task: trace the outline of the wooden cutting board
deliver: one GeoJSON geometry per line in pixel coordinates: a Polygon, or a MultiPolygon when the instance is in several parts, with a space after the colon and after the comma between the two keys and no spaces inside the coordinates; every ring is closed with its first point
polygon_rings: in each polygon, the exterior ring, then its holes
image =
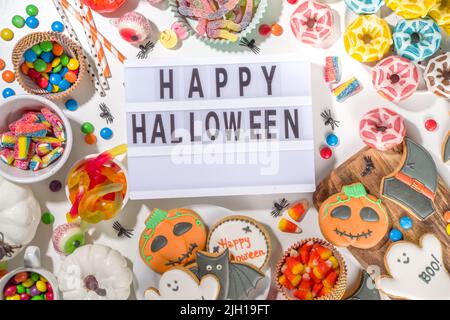
{"type": "MultiPolygon", "coordinates": [[[[421,236],[426,233],[433,233],[439,238],[442,243],[443,248],[450,248],[450,237],[446,232],[446,224],[443,217],[444,213],[450,209],[450,193],[448,188],[442,178],[438,177],[438,187],[434,204],[437,212],[424,221],[421,221],[412,214],[407,213],[407,211],[388,199],[381,197],[380,190],[380,184],[383,177],[388,175],[395,171],[401,164],[403,150],[403,146],[399,146],[392,150],[387,152],[381,152],[371,148],[367,147],[357,153],[336,169],[332,171],[330,175],[319,184],[313,196],[313,201],[315,206],[318,211],[322,203],[330,196],[341,191],[342,186],[360,182],[364,184],[368,193],[374,195],[382,200],[388,211],[390,219],[390,226],[389,231],[393,227],[397,228],[402,231],[405,240],[418,244],[421,236]],[[399,223],[399,219],[405,215],[409,215],[413,220],[413,228],[410,230],[401,230],[399,223]],[[364,156],[370,156],[374,164],[375,168],[371,174],[367,176],[362,176],[365,167],[364,156]]],[[[375,247],[368,249],[361,249],[350,247],[348,249],[360,263],[364,269],[372,265],[378,265],[381,269],[381,274],[387,275],[384,263],[384,256],[388,247],[391,242],[387,234],[375,247]]],[[[444,250],[444,259],[447,269],[450,270],[450,250],[444,250]]]]}

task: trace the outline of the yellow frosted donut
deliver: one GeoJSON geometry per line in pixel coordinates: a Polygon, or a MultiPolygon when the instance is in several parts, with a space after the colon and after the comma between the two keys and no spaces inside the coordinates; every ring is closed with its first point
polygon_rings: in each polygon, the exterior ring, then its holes
{"type": "Polygon", "coordinates": [[[390,50],[392,43],[393,43],[391,31],[388,24],[383,20],[375,15],[362,15],[350,24],[344,34],[344,45],[348,54],[355,59],[361,62],[374,62],[382,59],[390,50]]]}
{"type": "Polygon", "coordinates": [[[450,0],[438,0],[435,6],[432,7],[428,14],[432,19],[434,19],[439,26],[448,25],[450,24],[450,0]]]}
{"type": "Polygon", "coordinates": [[[398,15],[406,19],[415,19],[421,17],[425,17],[433,6],[435,6],[438,0],[386,0],[386,5],[398,15]]]}

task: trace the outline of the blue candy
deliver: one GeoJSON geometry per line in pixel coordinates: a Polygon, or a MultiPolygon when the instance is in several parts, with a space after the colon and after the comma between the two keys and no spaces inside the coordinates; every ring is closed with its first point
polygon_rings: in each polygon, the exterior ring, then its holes
{"type": "Polygon", "coordinates": [[[396,242],[401,240],[403,239],[403,235],[401,231],[395,228],[391,230],[389,234],[389,237],[392,242],[396,242]]]}
{"type": "Polygon", "coordinates": [[[26,20],[26,24],[29,28],[34,29],[38,27],[39,25],[39,21],[36,17],[32,16],[29,16],[26,20]]]}
{"type": "Polygon", "coordinates": [[[62,32],[64,31],[64,27],[63,23],[60,22],[60,21],[56,21],[52,23],[51,28],[54,32],[62,32]]]}
{"type": "Polygon", "coordinates": [[[104,139],[107,140],[111,139],[113,135],[113,131],[109,128],[107,127],[103,127],[105,128],[102,128],[100,132],[100,136],[104,139]]]}
{"type": "Polygon", "coordinates": [[[411,218],[407,216],[403,216],[400,220],[400,225],[403,229],[408,230],[412,228],[413,222],[411,218]]]}
{"type": "Polygon", "coordinates": [[[15,91],[13,89],[9,88],[5,88],[2,93],[3,98],[5,98],[5,99],[11,96],[15,95],[15,91]]]}
{"type": "Polygon", "coordinates": [[[46,89],[48,92],[52,92],[53,87],[51,83],[49,81],[49,83],[46,89]]]}
{"type": "Polygon", "coordinates": [[[354,13],[359,15],[364,14],[373,14],[380,10],[380,9],[384,4],[384,0],[345,0],[345,3],[349,9],[351,9],[354,13]]]}
{"type": "Polygon", "coordinates": [[[68,110],[73,111],[77,110],[78,106],[78,105],[77,101],[73,99],[70,99],[66,101],[65,106],[68,110]]]}
{"type": "Polygon", "coordinates": [[[55,85],[59,85],[59,84],[62,80],[61,76],[58,74],[51,74],[49,78],[50,83],[55,85]]]}
{"type": "Polygon", "coordinates": [[[58,85],[60,90],[63,91],[68,89],[71,85],[71,83],[64,79],[65,80],[60,81],[58,85]]]}
{"type": "Polygon", "coordinates": [[[37,60],[37,56],[35,52],[31,49],[29,49],[25,51],[24,55],[24,59],[27,63],[28,62],[32,63],[37,60]]]}
{"type": "Polygon", "coordinates": [[[61,76],[61,77],[65,77],[63,76],[70,70],[66,67],[63,67],[59,73],[61,76]]]}
{"type": "Polygon", "coordinates": [[[54,57],[53,53],[51,52],[42,52],[42,55],[41,53],[40,58],[46,62],[47,63],[51,63],[53,61],[54,57]]]}
{"type": "Polygon", "coordinates": [[[329,146],[333,147],[337,145],[338,145],[339,141],[338,137],[334,134],[328,134],[326,138],[326,142],[329,146]]]}

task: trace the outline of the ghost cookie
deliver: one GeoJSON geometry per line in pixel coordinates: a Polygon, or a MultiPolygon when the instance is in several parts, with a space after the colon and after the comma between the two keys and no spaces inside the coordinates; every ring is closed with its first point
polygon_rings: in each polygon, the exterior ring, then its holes
{"type": "Polygon", "coordinates": [[[250,218],[242,216],[230,216],[218,222],[218,223],[211,228],[207,243],[207,251],[211,253],[220,253],[228,248],[233,260],[237,262],[245,262],[251,264],[260,269],[267,265],[270,255],[271,248],[270,243],[270,238],[268,233],[262,225],[256,221],[250,218]]]}
{"type": "Polygon", "coordinates": [[[215,276],[210,274],[203,276],[200,280],[190,271],[182,267],[175,267],[162,274],[159,283],[159,289],[153,288],[148,288],[144,294],[145,300],[215,300],[218,298],[220,290],[220,284],[218,278],[215,276]]]}
{"type": "Polygon", "coordinates": [[[450,159],[450,131],[449,131],[444,139],[443,145],[442,148],[442,159],[444,163],[449,163],[450,159]]]}
{"type": "Polygon", "coordinates": [[[396,242],[389,247],[385,256],[385,265],[391,277],[382,277],[377,280],[377,287],[385,293],[392,297],[413,300],[450,300],[450,276],[443,262],[443,256],[442,245],[436,236],[432,234],[427,234],[422,237],[420,246],[410,242],[404,241],[396,242]]]}

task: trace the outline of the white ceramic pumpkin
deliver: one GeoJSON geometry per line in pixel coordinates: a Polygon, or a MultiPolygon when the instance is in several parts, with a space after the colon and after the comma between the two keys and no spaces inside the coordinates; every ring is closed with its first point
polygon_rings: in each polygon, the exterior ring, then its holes
{"type": "Polygon", "coordinates": [[[107,246],[95,244],[88,244],[77,249],[63,261],[61,268],[57,276],[60,291],[64,300],[126,300],[130,293],[130,286],[132,282],[132,271],[128,268],[126,259],[117,251],[107,246]]]}
{"type": "Polygon", "coordinates": [[[41,214],[40,206],[29,187],[22,185],[17,185],[10,182],[2,177],[0,177],[0,262],[5,262],[15,257],[27,244],[31,242],[35,235],[40,220],[41,214]]]}

